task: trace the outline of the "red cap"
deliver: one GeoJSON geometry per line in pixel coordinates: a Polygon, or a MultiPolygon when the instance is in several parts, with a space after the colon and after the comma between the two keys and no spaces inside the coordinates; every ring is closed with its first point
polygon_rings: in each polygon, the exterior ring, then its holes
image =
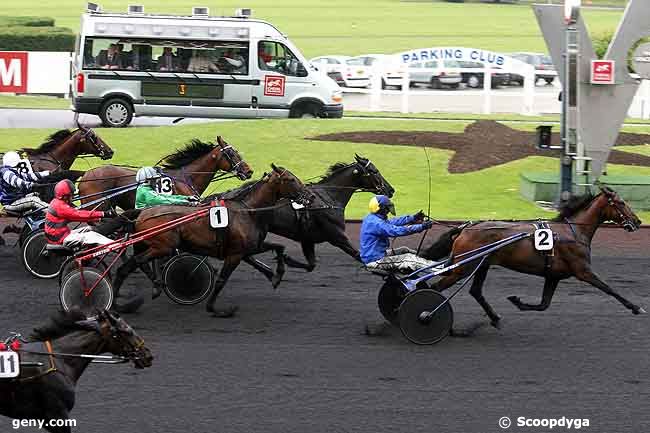
{"type": "Polygon", "coordinates": [[[7,345],[4,343],[0,343],[0,351],[6,351],[7,349],[7,345]]]}
{"type": "Polygon", "coordinates": [[[16,351],[20,349],[21,345],[21,342],[18,340],[14,340],[11,344],[10,346],[12,350],[16,351]]]}

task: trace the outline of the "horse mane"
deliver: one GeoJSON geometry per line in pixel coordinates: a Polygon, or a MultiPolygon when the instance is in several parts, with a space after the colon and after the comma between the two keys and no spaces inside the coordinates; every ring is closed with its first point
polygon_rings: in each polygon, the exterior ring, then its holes
{"type": "Polygon", "coordinates": [[[207,143],[195,138],[188,142],[184,148],[178,149],[173,153],[162,158],[156,165],[160,165],[166,169],[178,169],[189,164],[199,158],[214,150],[216,145],[212,143],[207,143]]]}
{"type": "Polygon", "coordinates": [[[343,169],[352,165],[351,163],[337,162],[333,164],[327,169],[326,173],[322,175],[319,181],[320,182],[326,181],[328,179],[333,175],[339,171],[343,169]]]}
{"type": "Polygon", "coordinates": [[[52,150],[59,144],[63,141],[70,137],[73,133],[73,131],[66,129],[62,129],[50,135],[47,139],[47,141],[42,144],[37,148],[24,148],[20,150],[30,155],[38,155],[46,153],[52,150]]]}
{"type": "Polygon", "coordinates": [[[53,340],[64,336],[75,331],[84,330],[84,328],[78,325],[76,322],[85,320],[87,318],[85,314],[78,310],[72,310],[68,312],[60,311],[51,317],[48,322],[34,329],[32,333],[29,337],[30,341],[40,341],[53,340]]]}
{"type": "Polygon", "coordinates": [[[585,193],[587,194],[573,196],[564,204],[560,206],[559,213],[556,217],[551,220],[554,222],[563,222],[565,219],[570,217],[589,206],[595,197],[592,193],[585,193]]]}

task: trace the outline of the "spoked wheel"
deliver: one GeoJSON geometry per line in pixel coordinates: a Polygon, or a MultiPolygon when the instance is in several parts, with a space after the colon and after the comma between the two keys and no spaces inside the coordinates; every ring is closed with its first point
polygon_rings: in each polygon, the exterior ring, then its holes
{"type": "Polygon", "coordinates": [[[212,287],[213,278],[214,272],[212,267],[208,262],[206,257],[197,256],[188,254],[182,254],[174,257],[167,262],[163,272],[164,286],[164,290],[168,297],[177,304],[186,305],[191,305],[199,303],[207,297],[212,287]]]}
{"type": "MultiPolygon", "coordinates": [[[[61,287],[62,283],[70,273],[78,268],[73,256],[69,256],[62,265],[58,277],[59,287],[61,287]]],[[[108,265],[104,262],[100,261],[96,259],[93,259],[88,262],[88,266],[90,266],[99,269],[103,273],[107,269],[108,265]]],[[[110,279],[111,275],[109,271],[106,276],[106,278],[110,279]]]]}
{"type": "Polygon", "coordinates": [[[450,304],[445,296],[436,291],[428,289],[412,291],[403,301],[399,308],[399,325],[405,337],[413,343],[424,345],[434,344],[442,340],[449,335],[453,324],[453,311],[450,304]],[[431,316],[426,314],[435,311],[431,316]]]}
{"type": "Polygon", "coordinates": [[[54,278],[58,276],[62,265],[68,257],[50,253],[43,254],[47,245],[47,240],[43,230],[37,230],[26,238],[22,247],[22,252],[21,256],[24,267],[29,273],[38,278],[49,279],[54,278]]]}
{"type": "Polygon", "coordinates": [[[60,301],[62,306],[65,311],[69,311],[73,308],[77,308],[88,315],[94,315],[97,310],[111,309],[113,299],[113,292],[111,283],[108,278],[102,278],[102,271],[96,268],[88,267],[84,267],[83,270],[76,269],[70,272],[63,280],[60,290],[60,301]]]}
{"type": "Polygon", "coordinates": [[[394,276],[388,276],[384,284],[381,288],[378,295],[378,306],[381,313],[387,321],[396,326],[399,326],[399,308],[407,292],[403,284],[394,276]]]}

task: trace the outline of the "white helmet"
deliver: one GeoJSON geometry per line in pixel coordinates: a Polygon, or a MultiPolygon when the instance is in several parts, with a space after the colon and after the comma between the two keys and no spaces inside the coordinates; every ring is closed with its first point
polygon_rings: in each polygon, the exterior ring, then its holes
{"type": "Polygon", "coordinates": [[[13,151],[8,151],[10,152],[5,153],[3,157],[2,162],[3,166],[12,167],[16,167],[19,163],[21,161],[21,157],[20,156],[17,152],[13,151]]]}
{"type": "Polygon", "coordinates": [[[147,181],[150,179],[158,177],[159,175],[156,170],[152,167],[143,167],[139,169],[136,175],[136,181],[139,183],[147,181]]]}

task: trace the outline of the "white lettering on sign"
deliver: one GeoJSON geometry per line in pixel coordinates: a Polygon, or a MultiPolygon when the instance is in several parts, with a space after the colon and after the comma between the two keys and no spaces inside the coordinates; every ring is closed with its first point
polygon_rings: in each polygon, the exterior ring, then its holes
{"type": "Polygon", "coordinates": [[[21,61],[18,59],[0,59],[0,83],[4,86],[16,86],[18,87],[22,86],[21,61]]]}
{"type": "Polygon", "coordinates": [[[549,251],[553,249],[554,243],[553,234],[551,229],[537,229],[534,233],[534,245],[536,250],[541,251],[549,251]]]}

